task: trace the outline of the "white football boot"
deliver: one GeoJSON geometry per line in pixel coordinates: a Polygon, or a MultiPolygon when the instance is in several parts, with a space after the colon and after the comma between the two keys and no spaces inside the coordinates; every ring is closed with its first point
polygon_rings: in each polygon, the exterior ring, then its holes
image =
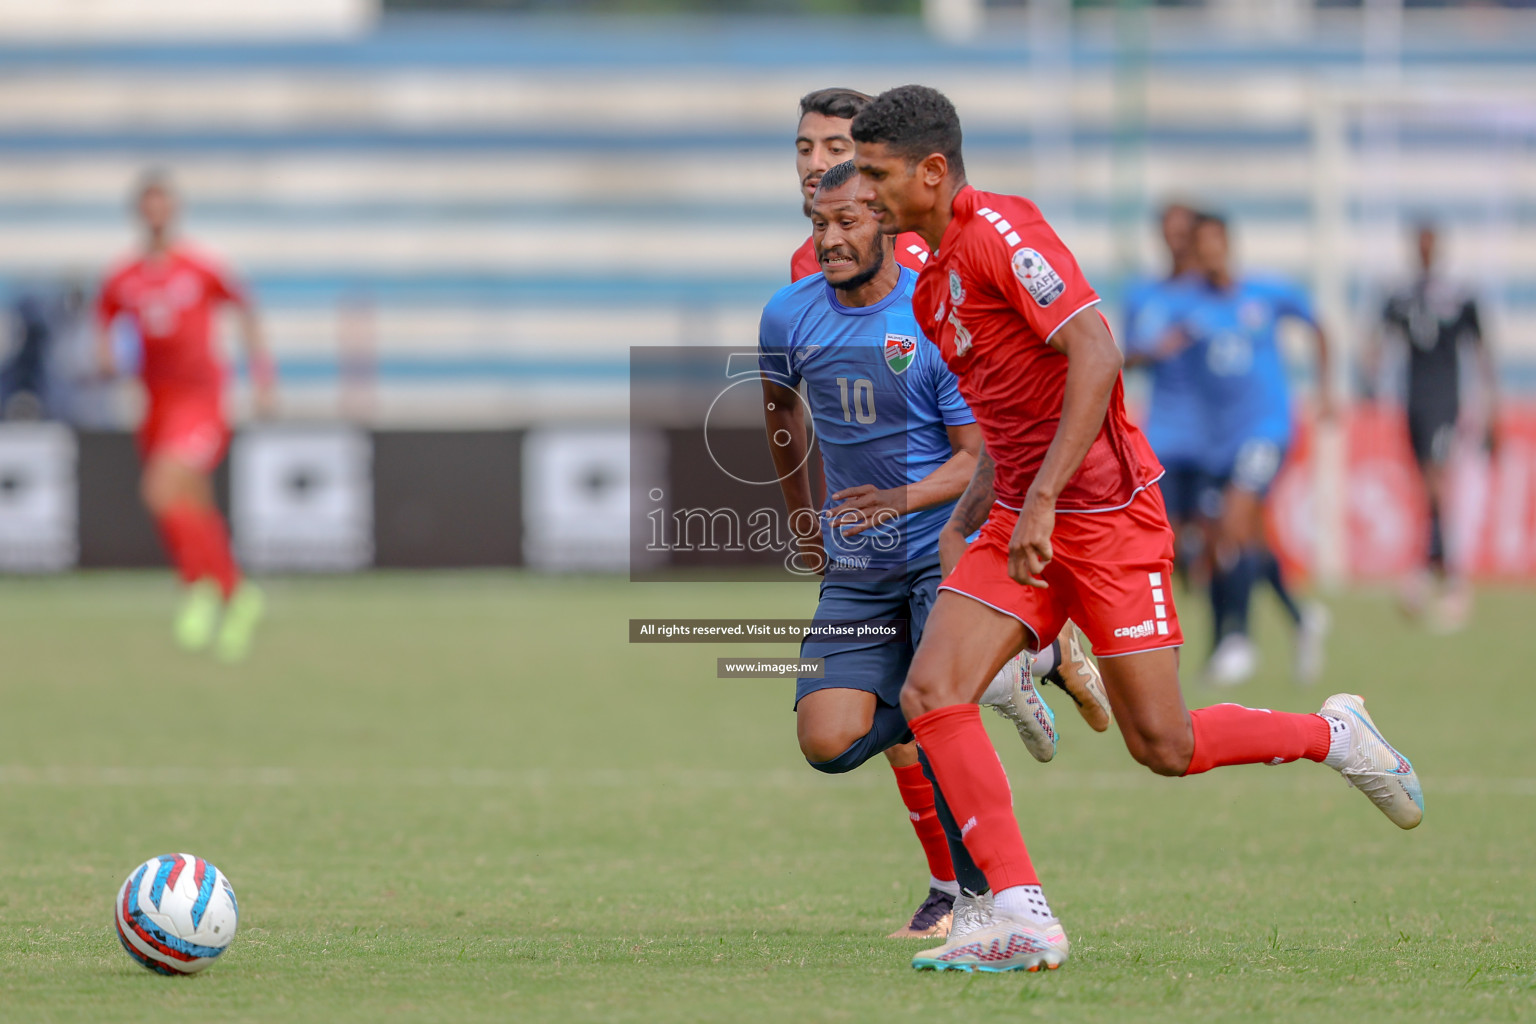
{"type": "Polygon", "coordinates": [[[1395,824],[1404,829],[1412,829],[1422,821],[1424,802],[1419,779],[1411,763],[1384,739],[1375,726],[1360,695],[1336,694],[1327,699],[1319,712],[1322,716],[1341,720],[1348,725],[1350,734],[1348,747],[1336,763],[1331,755],[1327,763],[1340,772],[1351,786],[1361,791],[1395,824]]]}
{"type": "Polygon", "coordinates": [[[951,941],[976,932],[994,923],[994,906],[993,897],[990,892],[974,896],[962,887],[960,895],[954,900],[952,922],[948,937],[951,941]]]}
{"type": "Polygon", "coordinates": [[[1205,667],[1205,678],[1209,685],[1227,687],[1240,685],[1248,681],[1255,673],[1257,666],[1257,652],[1251,640],[1246,636],[1239,633],[1234,633],[1222,638],[1205,667]]]}
{"type": "Polygon", "coordinates": [[[1070,946],[1061,924],[1054,919],[1047,923],[1022,920],[995,914],[990,924],[957,938],[952,930],[950,941],[941,946],[915,954],[912,963],[913,969],[943,971],[947,970],[993,972],[1023,970],[1032,972],[1057,969],[1068,959],[1070,946]]]}
{"type": "Polygon", "coordinates": [[[1031,672],[1032,659],[1026,650],[1009,660],[997,674],[981,697],[980,703],[991,707],[1000,715],[1014,724],[1027,750],[1037,761],[1048,762],[1055,756],[1057,741],[1053,712],[1040,696],[1035,687],[1031,672]]]}
{"type": "Polygon", "coordinates": [[[1473,595],[1469,584],[1464,581],[1454,581],[1447,584],[1445,591],[1435,604],[1433,616],[1429,625],[1429,631],[1435,635],[1450,635],[1461,632],[1469,623],[1473,607],[1473,595]]]}

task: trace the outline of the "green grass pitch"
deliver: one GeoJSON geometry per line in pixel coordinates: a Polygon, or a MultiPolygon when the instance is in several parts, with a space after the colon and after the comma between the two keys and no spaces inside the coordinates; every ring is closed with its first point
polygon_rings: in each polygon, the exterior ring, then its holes
{"type": "Polygon", "coordinates": [[[1351,1021],[1515,1020],[1536,1014],[1536,663],[1535,594],[1487,591],[1474,630],[1450,640],[1411,630],[1380,594],[1338,597],[1330,670],[1318,689],[1300,692],[1287,682],[1282,630],[1269,612],[1261,624],[1270,664],[1255,684],[1217,696],[1187,677],[1188,698],[1310,711],[1333,690],[1356,689],[1423,774],[1428,816],[1417,832],[1403,833],[1321,766],[1242,767],[1187,781],[1158,779],[1133,765],[1116,735],[1095,736],[1055,696],[1063,738],[1056,762],[1037,766],[1002,728],[993,733],[1013,779],[1016,807],[1050,896],[1074,943],[1071,963],[1053,975],[920,975],[907,965],[915,945],[882,938],[920,899],[927,875],[883,762],[838,779],[811,772],[795,751],[789,682],[714,679],[721,653],[793,654],[787,646],[627,645],[629,616],[808,616],[814,590],[789,584],[636,586],[612,580],[436,574],[277,581],[269,585],[271,619],[251,662],[232,669],[170,648],[172,585],[157,573],[0,582],[0,1021],[983,1021],[1351,1021]],[[149,856],[183,849],[208,857],[230,875],[242,903],[241,933],[229,953],[201,977],[166,980],[131,964],[110,930],[110,902],[127,871],[149,856]]]}

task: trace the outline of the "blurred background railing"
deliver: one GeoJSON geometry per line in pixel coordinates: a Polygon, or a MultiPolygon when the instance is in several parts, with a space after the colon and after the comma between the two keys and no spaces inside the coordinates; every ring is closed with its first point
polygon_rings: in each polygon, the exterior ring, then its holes
{"type": "MultiPolygon", "coordinates": [[[[1036,198],[1107,298],[1112,321],[1126,281],[1159,265],[1152,211],[1169,196],[1187,197],[1231,214],[1241,260],[1309,283],[1333,335],[1355,352],[1387,285],[1407,274],[1406,220],[1429,215],[1445,224],[1452,272],[1479,285],[1506,388],[1517,396],[1536,386],[1536,13],[1514,7],[1230,1],[1201,4],[929,3],[873,2],[602,3],[428,2],[196,5],[174,0],[115,0],[88,22],[78,0],[25,3],[0,3],[0,284],[22,340],[28,318],[48,324],[51,346],[30,400],[13,383],[1,398],[11,419],[43,414],[97,430],[131,423],[132,395],[90,379],[84,313],[105,266],[131,244],[127,190],[146,165],[171,168],[186,200],[186,233],[221,255],[253,285],[277,359],[285,417],[394,429],[623,425],[630,345],[753,345],[760,306],[787,278],[788,255],[806,235],[790,168],[796,99],[811,88],[842,83],[872,92],[911,80],[945,89],[964,117],[971,181],[1036,198]]],[[[1339,576],[1347,569],[1343,456],[1333,455],[1308,519],[1324,524],[1303,556],[1339,576]]]]}

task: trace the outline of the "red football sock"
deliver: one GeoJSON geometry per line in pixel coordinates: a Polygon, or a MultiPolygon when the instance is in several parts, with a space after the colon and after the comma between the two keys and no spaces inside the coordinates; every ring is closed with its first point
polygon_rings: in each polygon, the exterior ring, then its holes
{"type": "Polygon", "coordinates": [[[225,599],[229,598],[240,583],[241,574],[233,555],[229,535],[223,518],[217,508],[209,507],[201,511],[201,526],[202,542],[208,573],[215,578],[225,599]]]}
{"type": "Polygon", "coordinates": [[[1229,703],[1193,710],[1191,714],[1194,736],[1194,751],[1186,775],[1198,774],[1219,766],[1256,763],[1280,764],[1302,758],[1322,762],[1329,752],[1330,732],[1326,719],[1316,714],[1298,714],[1250,708],[1229,703]]]}
{"type": "Polygon", "coordinates": [[[952,881],[956,878],[943,828],[937,816],[932,786],[924,774],[920,763],[902,766],[892,766],[903,802],[907,809],[914,829],[926,855],[931,875],[941,881],[952,881]]]}
{"type": "Polygon", "coordinates": [[[177,503],[156,516],[156,523],[169,556],[184,583],[189,584],[209,574],[203,552],[201,513],[197,507],[188,503],[177,503]]]}
{"type": "Polygon", "coordinates": [[[960,828],[966,848],[995,892],[1015,886],[1040,884],[1012,810],[1011,789],[1005,772],[982,723],[978,704],[957,704],[930,711],[911,720],[910,727],[927,756],[938,783],[960,828]]]}

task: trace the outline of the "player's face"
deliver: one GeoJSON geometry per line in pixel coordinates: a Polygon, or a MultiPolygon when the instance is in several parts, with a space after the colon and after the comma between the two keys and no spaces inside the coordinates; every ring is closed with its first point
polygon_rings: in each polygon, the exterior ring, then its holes
{"type": "Polygon", "coordinates": [[[852,158],[854,145],[850,133],[851,121],[811,112],[802,117],[798,128],[796,142],[796,167],[802,190],[805,214],[810,215],[813,196],[821,177],[829,168],[852,158]]]}
{"type": "Polygon", "coordinates": [[[163,234],[169,227],[176,217],[176,206],[175,199],[168,190],[159,186],[151,186],[143,191],[139,199],[138,207],[140,218],[147,229],[154,234],[163,234]]]}
{"type": "Polygon", "coordinates": [[[1421,268],[1426,271],[1430,270],[1434,265],[1437,246],[1437,235],[1432,229],[1421,229],[1417,234],[1416,242],[1421,268]]]}
{"type": "Polygon", "coordinates": [[[1224,273],[1228,267],[1229,247],[1226,229],[1219,223],[1208,221],[1202,223],[1194,229],[1193,240],[1193,251],[1196,264],[1201,272],[1210,276],[1224,273]]]}
{"type": "Polygon", "coordinates": [[[1191,250],[1194,221],[1194,211],[1184,206],[1174,205],[1166,208],[1162,217],[1162,233],[1165,244],[1170,254],[1177,263],[1187,259],[1191,250]]]}
{"type": "Polygon", "coordinates": [[[915,222],[915,213],[926,190],[917,172],[921,164],[910,161],[904,156],[892,152],[885,143],[858,143],[854,157],[859,174],[855,181],[860,182],[858,197],[870,210],[881,231],[892,235],[911,229],[915,222]]]}
{"type": "Polygon", "coordinates": [[[854,288],[872,280],[883,267],[887,242],[869,209],[857,199],[857,177],[846,185],[829,194],[823,193],[816,198],[811,211],[813,243],[826,281],[835,288],[854,288]]]}

